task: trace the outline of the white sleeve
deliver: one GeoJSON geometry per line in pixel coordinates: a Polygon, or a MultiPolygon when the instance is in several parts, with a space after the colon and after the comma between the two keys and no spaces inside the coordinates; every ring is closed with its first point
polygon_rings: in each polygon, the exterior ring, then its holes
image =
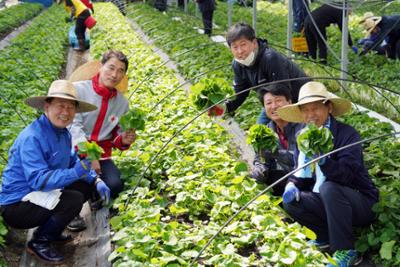
{"type": "Polygon", "coordinates": [[[72,148],[74,149],[75,147],[78,143],[87,141],[87,139],[85,133],[83,129],[83,119],[81,114],[79,113],[77,113],[72,123],[69,128],[70,132],[72,136],[72,148]]]}

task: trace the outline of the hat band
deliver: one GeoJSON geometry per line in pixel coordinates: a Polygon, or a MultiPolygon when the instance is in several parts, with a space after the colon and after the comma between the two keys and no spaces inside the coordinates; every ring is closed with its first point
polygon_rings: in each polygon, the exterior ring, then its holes
{"type": "Polygon", "coordinates": [[[311,95],[303,97],[297,101],[299,102],[307,98],[320,97],[326,99],[327,97],[326,96],[318,95],[311,95]]]}
{"type": "Polygon", "coordinates": [[[51,94],[47,96],[49,97],[57,97],[52,94],[60,95],[63,95],[76,99],[76,96],[71,94],[60,92],[54,92],[56,93],[51,93],[51,94]]]}

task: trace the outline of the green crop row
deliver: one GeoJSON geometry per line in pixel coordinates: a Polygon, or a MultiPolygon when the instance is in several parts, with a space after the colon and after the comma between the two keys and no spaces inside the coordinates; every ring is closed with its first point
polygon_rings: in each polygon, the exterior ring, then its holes
{"type": "MultiPolygon", "coordinates": [[[[376,256],[375,260],[383,263],[387,266],[400,263],[394,256],[399,254],[400,246],[392,242],[400,238],[399,232],[392,229],[399,229],[400,225],[396,219],[399,215],[399,205],[396,196],[392,194],[400,189],[396,181],[399,176],[399,142],[394,142],[390,139],[369,144],[365,146],[365,159],[374,181],[380,189],[382,198],[379,204],[375,208],[379,215],[375,224],[370,228],[363,231],[357,244],[360,251],[372,250],[376,256]],[[369,240],[365,240],[365,236],[373,236],[369,240]],[[391,155],[389,160],[385,155],[391,155]]],[[[174,11],[163,14],[145,5],[134,5],[129,8],[128,16],[135,19],[145,33],[155,40],[155,44],[163,48],[175,62],[187,79],[192,80],[198,73],[198,66],[206,66],[211,60],[207,51],[195,53],[191,53],[182,59],[176,55],[189,49],[184,42],[173,42],[172,36],[190,36],[191,47],[198,47],[206,43],[211,42],[199,35],[198,37],[193,36],[193,27],[199,23],[191,18],[174,11]],[[167,26],[153,28],[156,24],[151,22],[167,26]],[[185,65],[186,60],[190,60],[191,65],[185,65]]],[[[391,131],[391,126],[385,123],[380,123],[364,114],[355,113],[345,116],[344,120],[355,127],[361,134],[363,138],[374,136],[391,131]]],[[[240,119],[242,127],[247,128],[250,122],[254,123],[255,119],[260,108],[259,104],[248,104],[241,107],[236,117],[240,119]]],[[[233,71],[229,70],[222,75],[217,72],[208,74],[230,79],[233,71]]],[[[223,65],[225,58],[211,63],[216,66],[223,65]]]]}
{"type": "MultiPolygon", "coordinates": [[[[114,208],[118,208],[119,214],[110,220],[114,232],[113,239],[115,249],[110,258],[115,266],[188,266],[208,240],[226,220],[230,216],[263,188],[247,176],[246,165],[242,163],[237,163],[238,154],[231,144],[229,135],[206,116],[199,117],[184,130],[179,130],[199,113],[191,106],[183,89],[178,88],[179,83],[172,70],[162,65],[161,59],[137,35],[129,26],[124,17],[115,15],[117,9],[109,4],[96,4],[96,17],[98,24],[91,34],[91,52],[96,59],[107,48],[119,49],[127,53],[131,64],[128,73],[130,81],[131,106],[143,109],[148,115],[145,132],[138,132],[138,139],[132,148],[121,156],[115,155],[128,187],[126,192],[119,197],[114,204],[114,208]],[[165,148],[144,175],[144,180],[129,199],[132,188],[136,185],[144,170],[164,144],[174,135],[177,135],[165,148]],[[178,90],[153,110],[156,103],[174,89],[178,90]]],[[[304,230],[297,224],[287,225],[281,221],[283,214],[276,200],[268,194],[261,197],[238,217],[214,240],[195,266],[236,266],[267,265],[273,262],[277,266],[322,266],[327,262],[323,255],[306,244],[304,230]]],[[[187,54],[184,59],[190,58],[192,54],[187,54]]]]}
{"type": "Polygon", "coordinates": [[[0,39],[2,38],[17,27],[21,25],[21,24],[39,14],[43,6],[40,4],[35,4],[25,3],[23,4],[15,5],[0,11],[0,39]]]}
{"type": "MultiPolygon", "coordinates": [[[[64,11],[62,7],[57,5],[51,7],[35,18],[30,26],[25,31],[20,33],[13,41],[11,45],[0,51],[0,82],[1,86],[0,99],[0,152],[1,156],[0,173],[6,164],[7,156],[8,151],[18,133],[38,115],[36,111],[25,105],[23,101],[29,96],[46,94],[48,88],[52,81],[56,80],[59,76],[65,61],[65,56],[67,40],[67,33],[68,27],[64,20],[60,20],[64,11]]],[[[0,245],[4,245],[4,241],[2,237],[6,233],[0,219],[0,245]]]]}

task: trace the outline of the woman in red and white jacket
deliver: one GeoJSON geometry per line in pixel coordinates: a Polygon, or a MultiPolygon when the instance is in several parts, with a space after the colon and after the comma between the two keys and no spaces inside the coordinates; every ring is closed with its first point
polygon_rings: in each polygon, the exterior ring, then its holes
{"type": "Polygon", "coordinates": [[[119,126],[119,120],[129,109],[128,100],[116,88],[126,77],[126,73],[128,66],[128,59],[121,51],[110,50],[104,53],[100,64],[91,62],[75,71],[82,77],[86,76],[93,77],[89,80],[78,81],[74,83],[79,98],[98,107],[96,111],[92,112],[82,113],[75,117],[70,129],[72,136],[73,146],[83,141],[94,141],[106,151],[102,155],[100,161],[92,161],[92,167],[111,190],[111,197],[114,198],[123,190],[123,183],[120,178],[120,172],[111,159],[112,149],[127,150],[137,137],[134,129],[127,132],[122,132],[119,126]]]}

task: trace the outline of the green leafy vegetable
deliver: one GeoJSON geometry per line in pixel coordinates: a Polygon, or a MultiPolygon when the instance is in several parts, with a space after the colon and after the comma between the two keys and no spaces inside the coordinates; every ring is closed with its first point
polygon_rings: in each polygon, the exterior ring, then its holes
{"type": "Polygon", "coordinates": [[[274,152],[277,150],[278,146],[278,137],[276,133],[271,129],[265,125],[257,124],[255,125],[254,125],[249,129],[249,133],[247,139],[247,143],[252,145],[254,149],[258,152],[262,149],[265,150],[271,150],[269,151],[274,152]]]}
{"type": "Polygon", "coordinates": [[[207,108],[215,104],[224,99],[228,96],[233,94],[234,92],[232,88],[225,80],[221,78],[217,78],[211,79],[205,78],[190,88],[191,92],[191,99],[194,104],[198,110],[202,110],[207,108]]]}
{"type": "Polygon", "coordinates": [[[104,152],[103,148],[99,147],[96,142],[91,142],[87,141],[85,142],[80,142],[78,145],[78,154],[81,155],[87,155],[88,159],[91,160],[99,160],[101,156],[104,152]]]}
{"type": "Polygon", "coordinates": [[[332,134],[330,130],[324,127],[318,127],[314,124],[310,124],[303,128],[297,138],[297,144],[300,151],[304,153],[307,157],[311,158],[315,155],[323,154],[327,153],[333,149],[333,138],[332,134]]]}
{"type": "Polygon", "coordinates": [[[121,117],[119,123],[122,129],[122,130],[127,131],[133,129],[140,130],[144,130],[145,128],[145,121],[146,117],[145,112],[137,108],[133,108],[127,113],[121,117]]]}

